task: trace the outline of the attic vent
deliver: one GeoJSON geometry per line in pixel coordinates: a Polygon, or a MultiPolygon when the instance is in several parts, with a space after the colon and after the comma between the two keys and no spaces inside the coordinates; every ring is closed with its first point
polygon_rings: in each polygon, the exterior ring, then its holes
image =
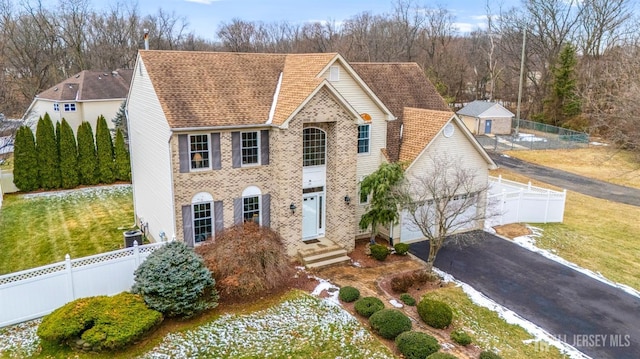
{"type": "Polygon", "coordinates": [[[117,71],[113,71],[111,72],[112,76],[118,76],[118,72],[117,71]]]}
{"type": "Polygon", "coordinates": [[[55,87],[54,90],[54,92],[58,91],[58,87],[55,87]]]}
{"type": "Polygon", "coordinates": [[[330,68],[329,81],[336,82],[340,80],[340,70],[339,66],[331,66],[330,68]]]}
{"type": "Polygon", "coordinates": [[[80,74],[78,74],[74,77],[77,78],[81,77],[80,76],[80,74]]]}
{"type": "Polygon", "coordinates": [[[106,73],[103,74],[105,77],[109,75],[106,73]]]}
{"type": "Polygon", "coordinates": [[[101,80],[103,78],[100,76],[98,76],[98,79],[101,80]]]}
{"type": "Polygon", "coordinates": [[[400,140],[402,140],[403,134],[404,124],[401,124],[400,129],[400,140]]]}

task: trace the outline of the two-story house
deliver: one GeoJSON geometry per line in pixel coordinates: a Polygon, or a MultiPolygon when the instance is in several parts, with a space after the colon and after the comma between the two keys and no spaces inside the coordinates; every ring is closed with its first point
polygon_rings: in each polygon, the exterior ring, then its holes
{"type": "Polygon", "coordinates": [[[134,195],[134,208],[137,220],[155,241],[175,238],[192,245],[212,238],[225,228],[246,221],[253,221],[278,231],[283,238],[289,255],[294,255],[312,241],[325,238],[351,251],[357,236],[367,236],[358,227],[359,218],[366,210],[366,199],[358,194],[358,182],[385,161],[402,160],[419,163],[431,144],[450,147],[465,154],[470,165],[486,170],[493,163],[453,112],[449,110],[416,64],[350,64],[338,54],[268,54],[156,51],[140,51],[127,103],[134,195]],[[458,130],[446,133],[442,143],[437,140],[443,129],[452,127],[458,130]]]}

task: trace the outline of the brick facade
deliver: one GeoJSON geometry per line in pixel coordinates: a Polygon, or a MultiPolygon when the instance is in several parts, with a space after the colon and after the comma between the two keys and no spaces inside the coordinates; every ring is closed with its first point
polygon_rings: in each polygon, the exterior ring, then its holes
{"type": "MultiPolygon", "coordinates": [[[[200,192],[209,192],[215,201],[224,201],[224,227],[232,226],[234,222],[233,199],[241,197],[243,190],[249,186],[257,186],[263,194],[271,194],[271,227],[283,237],[288,253],[294,256],[302,242],[302,148],[303,128],[310,126],[320,128],[326,132],[327,138],[326,187],[326,214],[325,237],[343,246],[349,251],[353,249],[356,228],[355,207],[357,201],[356,180],[357,140],[357,121],[326,89],[321,89],[284,127],[270,127],[269,164],[242,168],[232,168],[231,130],[220,132],[220,142],[222,169],[183,173],[179,172],[180,164],[177,133],[171,139],[176,236],[178,240],[183,240],[182,206],[190,204],[193,196],[200,192]],[[343,199],[348,195],[354,200],[348,206],[343,199]],[[298,209],[292,214],[289,207],[292,202],[298,209]]],[[[190,132],[190,134],[207,133],[212,131],[190,132]]],[[[249,132],[253,129],[242,129],[249,132]]]]}

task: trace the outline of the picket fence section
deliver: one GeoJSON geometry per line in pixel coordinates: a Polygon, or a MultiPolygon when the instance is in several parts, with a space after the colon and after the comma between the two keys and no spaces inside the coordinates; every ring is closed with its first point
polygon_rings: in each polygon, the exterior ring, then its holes
{"type": "Polygon", "coordinates": [[[67,254],[65,261],[32,269],[0,276],[0,327],[6,326],[41,317],[46,315],[65,304],[79,298],[101,295],[113,295],[130,290],[134,282],[134,271],[150,254],[165,243],[156,243],[138,246],[136,241],[133,247],[72,260],[67,254]]]}
{"type": "Polygon", "coordinates": [[[489,216],[488,221],[490,226],[501,225],[513,223],[561,223],[563,219],[566,200],[566,189],[561,192],[534,186],[530,182],[526,184],[505,180],[500,177],[489,177],[488,210],[489,216]]]}

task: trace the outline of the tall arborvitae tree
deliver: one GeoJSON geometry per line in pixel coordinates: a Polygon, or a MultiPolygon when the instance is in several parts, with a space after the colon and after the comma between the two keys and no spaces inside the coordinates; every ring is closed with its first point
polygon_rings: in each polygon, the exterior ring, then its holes
{"type": "Polygon", "coordinates": [[[77,132],[78,150],[78,168],[80,183],[86,185],[93,185],[99,183],[99,179],[97,171],[97,159],[93,133],[93,131],[90,124],[85,121],[79,127],[77,132]]]}
{"type": "Polygon", "coordinates": [[[98,162],[98,166],[99,178],[102,183],[114,183],[116,178],[115,174],[114,153],[112,138],[104,116],[101,115],[98,119],[96,133],[96,146],[98,162]]]}
{"type": "Polygon", "coordinates": [[[578,95],[577,86],[576,69],[577,65],[576,50],[571,44],[564,46],[558,57],[558,61],[552,71],[553,78],[550,85],[551,89],[548,96],[545,100],[544,105],[545,118],[547,122],[557,126],[562,126],[581,113],[581,102],[578,95]]]}
{"type": "Polygon", "coordinates": [[[14,184],[22,191],[28,192],[39,188],[38,173],[38,167],[35,141],[32,130],[27,126],[21,126],[18,130],[16,134],[14,146],[14,167],[13,171],[14,177],[14,184]]]}
{"type": "Polygon", "coordinates": [[[60,187],[60,166],[57,142],[53,124],[49,115],[45,113],[44,117],[39,119],[36,132],[36,150],[38,161],[38,175],[41,187],[45,189],[54,189],[60,187]]]}
{"type": "Polygon", "coordinates": [[[131,181],[131,171],[130,158],[124,138],[123,132],[118,128],[116,133],[115,148],[114,147],[115,155],[115,170],[117,179],[123,181],[131,181]]]}
{"type": "Polygon", "coordinates": [[[126,143],[128,139],[128,131],[126,113],[126,101],[123,101],[115,117],[111,120],[114,125],[115,129],[111,131],[121,130],[126,143]]]}
{"type": "Polygon", "coordinates": [[[63,188],[73,188],[79,185],[78,164],[78,154],[76,140],[72,129],[66,120],[64,118],[60,127],[59,143],[61,180],[61,184],[63,188]]]}

